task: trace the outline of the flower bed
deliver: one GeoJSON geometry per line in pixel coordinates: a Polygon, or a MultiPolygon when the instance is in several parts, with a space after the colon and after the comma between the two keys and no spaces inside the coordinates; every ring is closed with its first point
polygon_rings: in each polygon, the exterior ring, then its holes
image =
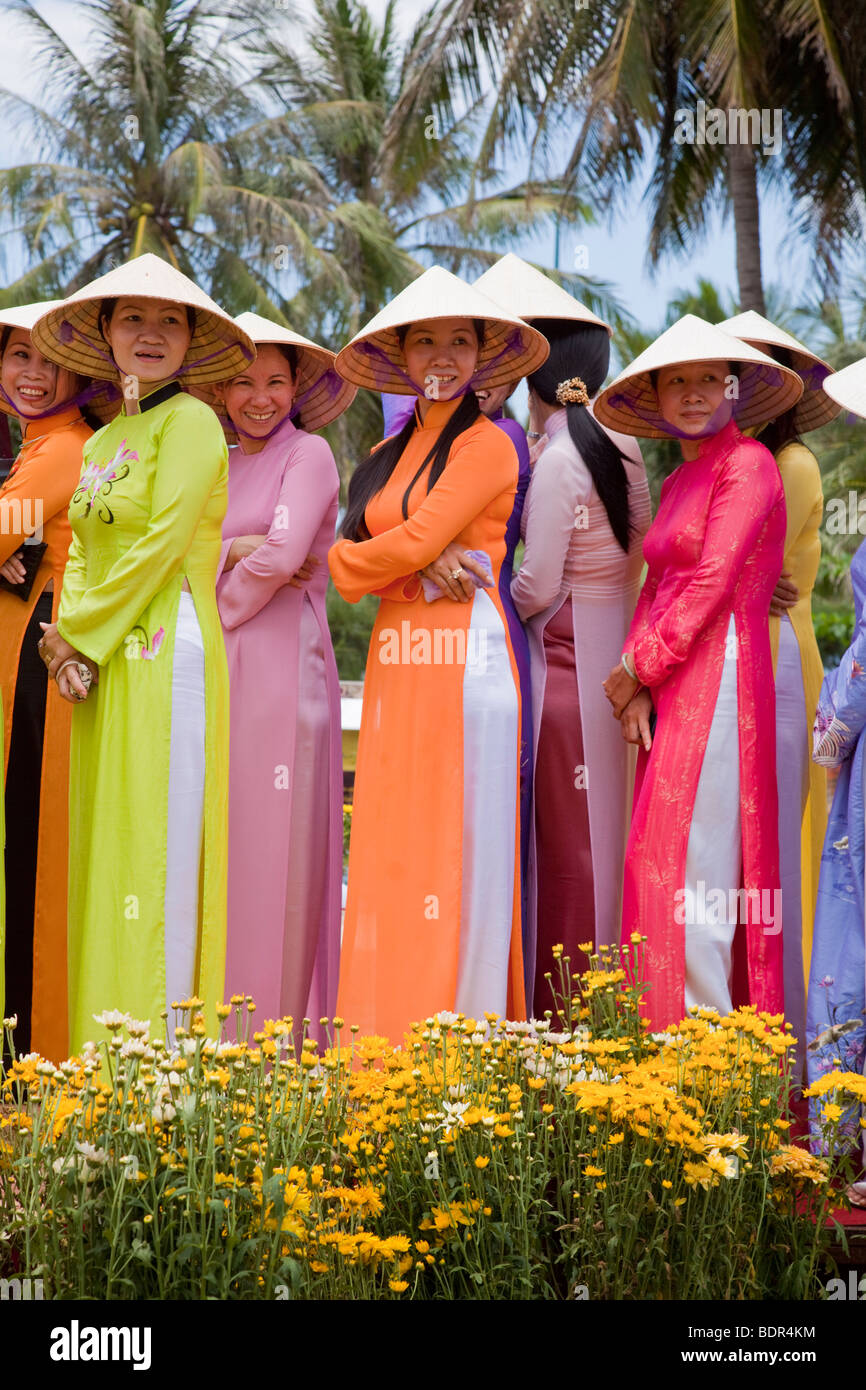
{"type": "MultiPolygon", "coordinates": [[[[237,999],[219,1011],[243,1041],[207,1040],[197,1000],[183,1001],[172,1047],[122,1014],[102,1015],[112,1040],[56,1067],[33,1056],[17,1060],[4,1077],[0,1138],[0,1219],[8,1273],[42,1278],[49,1297],[109,1299],[569,1298],[694,1299],[811,1298],[819,1295],[818,1265],[833,1230],[825,1224],[839,1179],[834,1105],[828,1101],[823,1159],[788,1143],[787,1054],[792,1041],[781,1020],[741,1009],[722,1019],[707,1009],[663,1035],[649,1035],[639,1012],[640,976],[640,942],[622,963],[617,952],[594,957],[573,998],[540,1023],[441,1014],[416,1026],[402,1048],[383,1038],[359,1038],[336,1019],[327,1051],[308,1039],[296,1056],[289,1020],[269,1022],[252,1034],[252,1001],[237,999]]],[[[561,960],[560,1002],[574,988],[561,960]]]]}

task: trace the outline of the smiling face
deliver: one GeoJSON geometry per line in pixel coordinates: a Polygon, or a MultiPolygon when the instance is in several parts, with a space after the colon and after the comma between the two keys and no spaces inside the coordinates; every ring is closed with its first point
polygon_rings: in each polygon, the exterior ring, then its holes
{"type": "Polygon", "coordinates": [[[118,299],[109,321],[101,320],[102,332],[111,349],[115,362],[122,373],[138,377],[141,382],[153,387],[173,378],[181,368],[192,337],[185,306],[176,303],[128,297],[118,299]]]}
{"type": "Polygon", "coordinates": [[[656,385],[660,415],[681,435],[693,438],[719,432],[732,417],[734,401],[725,395],[731,372],[731,364],[727,361],[710,361],[701,363],[677,364],[659,370],[656,385]]]}
{"type": "Polygon", "coordinates": [[[294,400],[295,384],[291,368],[286,358],[275,344],[258,345],[256,360],[239,375],[216,392],[223,399],[230,421],[254,439],[264,440],[288,415],[294,400]]]}
{"type": "Polygon", "coordinates": [[[30,333],[14,327],[10,332],[0,365],[0,383],[16,410],[25,417],[41,414],[75,395],[78,382],[74,374],[46,359],[33,346],[30,333]]]}
{"type": "Polygon", "coordinates": [[[402,346],[407,372],[414,384],[432,400],[451,400],[466,387],[476,370],[479,344],[475,326],[470,318],[454,318],[418,322],[409,327],[402,346]]]}
{"type": "Polygon", "coordinates": [[[482,411],[487,417],[493,417],[503,406],[516,387],[516,382],[502,386],[490,388],[484,387],[477,388],[475,393],[482,411]]]}

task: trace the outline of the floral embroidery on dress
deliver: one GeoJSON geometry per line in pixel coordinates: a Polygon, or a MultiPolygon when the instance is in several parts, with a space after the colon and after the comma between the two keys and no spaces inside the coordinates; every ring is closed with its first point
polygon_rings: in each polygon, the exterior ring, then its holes
{"type": "Polygon", "coordinates": [[[85,516],[89,515],[94,506],[98,518],[107,524],[114,523],[114,515],[106,500],[114,483],[129,475],[129,462],[138,461],[139,456],[136,450],[126,449],[126,437],[120,443],[114,456],[110,461],[101,465],[92,460],[85,466],[72,499],[73,504],[86,498],[85,516]]]}
{"type": "Polygon", "coordinates": [[[125,638],[126,654],[127,659],[137,659],[152,661],[158,654],[165,636],[165,630],[162,625],[155,633],[151,642],[145,629],[140,625],[136,625],[125,638]]]}

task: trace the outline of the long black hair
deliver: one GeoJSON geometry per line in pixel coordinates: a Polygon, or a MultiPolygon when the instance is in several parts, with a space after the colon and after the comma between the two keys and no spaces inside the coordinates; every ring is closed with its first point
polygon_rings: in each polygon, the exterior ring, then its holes
{"type": "MultiPolygon", "coordinates": [[[[796,424],[796,404],[782,414],[766,424],[757,437],[776,457],[783,447],[791,443],[802,443],[796,424]]],[[[761,350],[767,352],[782,365],[797,371],[790,351],[784,347],[773,345],[762,345],[761,350]]]]}
{"type": "MultiPolygon", "coordinates": [[[[370,538],[364,519],[367,505],[387,484],[415,428],[415,414],[414,410],[399,432],[373,451],[357,465],[349,484],[346,511],[340,530],[340,536],[357,542],[370,538]]],[[[402,503],[402,516],[408,519],[408,501],[413,488],[428,464],[432,462],[427,482],[428,494],[444,471],[452,445],[459,435],[477,420],[481,412],[475,393],[470,390],[464,395],[457,408],[447,421],[404,492],[402,503]]],[[[484,340],[484,320],[473,320],[480,349],[484,340]]],[[[401,350],[410,325],[397,328],[401,350]]]]}
{"type": "MultiPolygon", "coordinates": [[[[608,333],[603,327],[557,319],[532,319],[532,325],[545,335],[550,344],[550,354],[541,367],[526,378],[528,385],[546,405],[557,406],[556,391],[560,383],[576,376],[582,379],[591,398],[599,390],[608,372],[610,351],[608,333]]],[[[599,497],[603,504],[614,536],[624,551],[628,552],[631,530],[627,475],[623,463],[627,457],[613,442],[593,417],[586,406],[568,404],[566,408],[569,433],[589,471],[599,497]]]]}

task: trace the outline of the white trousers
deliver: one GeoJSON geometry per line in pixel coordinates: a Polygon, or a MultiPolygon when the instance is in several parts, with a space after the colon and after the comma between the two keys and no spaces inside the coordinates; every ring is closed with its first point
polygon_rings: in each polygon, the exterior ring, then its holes
{"type": "Polygon", "coordinates": [[[694,805],[687,851],[684,892],[686,977],[685,982],[686,1009],[704,1004],[727,1014],[732,1007],[730,990],[732,946],[737,923],[737,912],[718,911],[719,889],[724,893],[726,905],[738,901],[730,892],[739,889],[742,869],[737,688],[737,638],[733,614],[729,624],[721,680],[694,805]]]}
{"type": "Polygon", "coordinates": [[[510,949],[514,903],[515,833],[517,810],[518,704],[503,621],[487,593],[479,589],[474,596],[471,626],[477,640],[465,668],[463,694],[463,767],[464,785],[461,925],[456,1003],[457,1010],[477,1019],[490,1010],[504,1017],[507,1007],[510,949]]]}
{"type": "Polygon", "coordinates": [[[174,651],[167,828],[165,911],[165,967],[167,1008],[175,1001],[189,997],[194,992],[199,925],[199,881],[204,801],[205,763],[205,673],[203,641],[191,593],[181,591],[174,651]]]}

